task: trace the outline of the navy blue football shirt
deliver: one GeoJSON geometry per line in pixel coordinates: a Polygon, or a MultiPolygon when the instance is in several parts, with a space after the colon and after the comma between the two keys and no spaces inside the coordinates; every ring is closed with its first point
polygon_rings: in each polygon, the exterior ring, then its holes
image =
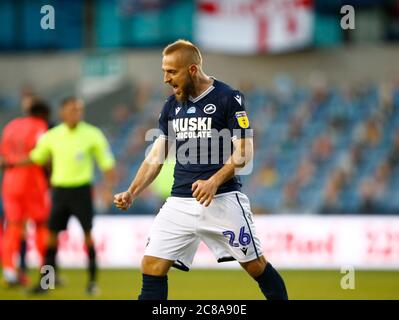
{"type": "MultiPolygon", "coordinates": [[[[159,118],[159,129],[163,132],[162,137],[170,140],[175,139],[176,145],[176,163],[174,171],[174,183],[172,189],[172,196],[183,197],[192,197],[192,184],[198,180],[207,180],[223,166],[231,155],[233,151],[232,141],[237,138],[252,137],[252,131],[246,114],[243,94],[222,82],[215,79],[213,85],[199,96],[184,102],[178,102],[173,94],[167,99],[159,118]]],[[[241,190],[240,178],[236,176],[226,182],[218,188],[217,194],[241,190]]]]}

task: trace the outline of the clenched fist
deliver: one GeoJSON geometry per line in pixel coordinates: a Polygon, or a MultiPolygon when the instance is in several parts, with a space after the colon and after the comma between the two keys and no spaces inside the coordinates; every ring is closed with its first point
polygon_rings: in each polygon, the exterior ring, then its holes
{"type": "Polygon", "coordinates": [[[216,183],[215,183],[213,179],[210,179],[206,180],[198,180],[192,184],[193,197],[202,205],[202,204],[206,207],[208,207],[212,201],[217,191],[218,187],[216,183]]]}
{"type": "Polygon", "coordinates": [[[132,193],[128,191],[124,191],[126,192],[117,193],[119,194],[114,195],[114,200],[113,202],[118,209],[125,210],[129,209],[132,204],[134,200],[132,193]]]}

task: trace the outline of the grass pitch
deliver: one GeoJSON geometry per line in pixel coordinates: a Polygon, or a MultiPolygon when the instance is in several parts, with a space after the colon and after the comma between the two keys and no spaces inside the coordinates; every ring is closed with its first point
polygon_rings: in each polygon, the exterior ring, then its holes
{"type": "MultiPolygon", "coordinates": [[[[336,300],[357,299],[361,300],[376,299],[399,299],[399,271],[355,271],[355,289],[341,289],[341,279],[344,275],[338,270],[321,271],[309,270],[280,270],[286,283],[290,299],[315,300],[336,300]]],[[[209,270],[195,269],[188,272],[173,270],[169,273],[169,299],[194,300],[208,299],[213,300],[253,300],[264,299],[256,283],[242,270],[209,270]]],[[[0,288],[0,300],[31,299],[136,299],[139,293],[141,285],[141,275],[138,269],[99,270],[99,284],[101,291],[100,295],[93,297],[87,296],[84,291],[87,279],[85,270],[77,269],[64,270],[59,271],[66,280],[66,286],[51,290],[48,294],[36,296],[28,295],[23,288],[0,288]]],[[[37,278],[38,270],[31,270],[30,275],[33,283],[37,278]]]]}

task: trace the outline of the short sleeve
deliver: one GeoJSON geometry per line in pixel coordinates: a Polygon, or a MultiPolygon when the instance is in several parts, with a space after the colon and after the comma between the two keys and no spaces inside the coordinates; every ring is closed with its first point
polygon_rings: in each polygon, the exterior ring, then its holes
{"type": "Polygon", "coordinates": [[[159,116],[159,128],[161,132],[160,138],[168,139],[168,124],[169,118],[168,114],[169,114],[170,103],[169,99],[167,99],[159,116]]]}
{"type": "Polygon", "coordinates": [[[35,147],[29,154],[29,156],[30,160],[36,164],[40,165],[44,165],[48,160],[51,154],[50,132],[47,132],[40,136],[40,137],[35,147]]]}
{"type": "Polygon", "coordinates": [[[102,171],[106,171],[113,168],[115,165],[115,160],[109,144],[104,134],[98,129],[97,129],[95,134],[94,141],[94,146],[93,150],[94,152],[94,156],[99,167],[102,171]]]}
{"type": "Polygon", "coordinates": [[[250,126],[249,118],[248,117],[245,106],[245,100],[243,95],[238,91],[233,91],[230,95],[227,100],[227,120],[228,128],[231,134],[232,140],[239,138],[251,137],[253,136],[253,132],[250,126]]]}

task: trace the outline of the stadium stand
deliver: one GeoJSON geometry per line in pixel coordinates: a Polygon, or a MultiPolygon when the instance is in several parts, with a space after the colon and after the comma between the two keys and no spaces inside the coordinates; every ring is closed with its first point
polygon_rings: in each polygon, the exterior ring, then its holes
{"type": "MultiPolygon", "coordinates": [[[[368,83],[357,83],[348,88],[338,88],[325,85],[306,88],[293,84],[286,75],[285,80],[276,79],[276,89],[266,89],[245,87],[241,88],[246,97],[248,109],[255,133],[255,145],[254,174],[243,177],[245,191],[252,196],[254,209],[257,213],[378,213],[383,214],[399,212],[399,204],[397,192],[399,170],[398,166],[399,140],[399,84],[393,81],[388,85],[368,83]]],[[[167,94],[162,88],[137,85],[135,89],[138,97],[134,106],[119,104],[112,107],[112,117],[114,126],[109,126],[113,150],[122,165],[119,173],[121,190],[126,188],[143,157],[144,152],[149,143],[144,141],[146,130],[157,127],[157,117],[164,98],[167,94]]],[[[133,208],[132,213],[154,213],[161,201],[151,200],[157,197],[150,190],[148,195],[133,208]]]]}
{"type": "MultiPolygon", "coordinates": [[[[393,214],[399,212],[399,155],[399,82],[393,80],[388,83],[355,83],[344,88],[329,85],[319,79],[315,85],[306,87],[296,84],[286,75],[275,78],[275,88],[261,88],[244,82],[240,89],[245,94],[248,111],[255,133],[255,147],[254,174],[243,176],[244,190],[252,197],[253,209],[256,213],[304,213],[337,214],[364,213],[393,214]]],[[[100,123],[107,134],[118,161],[119,190],[125,189],[136,171],[150,142],[144,139],[146,131],[157,126],[158,114],[167,95],[166,88],[149,85],[145,83],[126,84],[117,91],[87,105],[88,119],[94,123],[100,123]]],[[[154,214],[163,200],[161,195],[150,188],[132,208],[131,214],[154,214]]],[[[0,109],[3,120],[15,116],[15,108],[11,108],[9,104],[19,100],[14,97],[1,97],[0,101],[11,101],[8,105],[2,102],[0,109]]],[[[118,214],[115,209],[102,207],[100,199],[97,203],[100,212],[118,214]]],[[[56,102],[57,94],[51,94],[52,100],[56,102]]],[[[101,193],[101,185],[96,188],[101,193]]]]}

